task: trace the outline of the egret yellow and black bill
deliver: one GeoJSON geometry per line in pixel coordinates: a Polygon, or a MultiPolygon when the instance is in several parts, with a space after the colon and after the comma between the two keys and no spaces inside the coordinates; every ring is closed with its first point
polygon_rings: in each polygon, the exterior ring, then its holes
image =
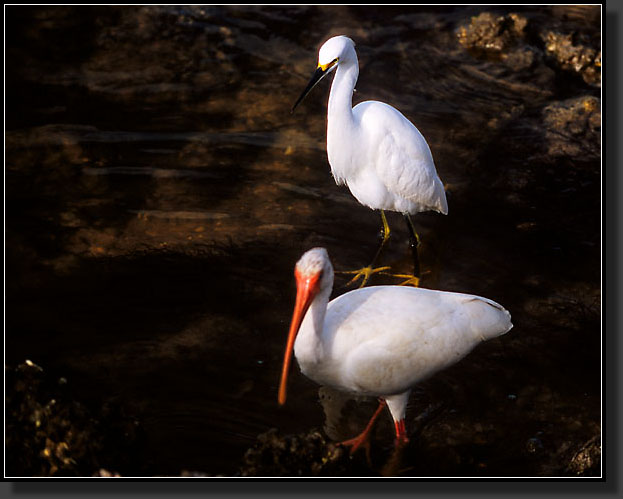
{"type": "Polygon", "coordinates": [[[292,108],[290,113],[293,113],[296,108],[299,104],[323,77],[330,73],[336,66],[339,59],[335,59],[326,65],[319,64],[317,68],[313,74],[308,84],[292,108]]]}

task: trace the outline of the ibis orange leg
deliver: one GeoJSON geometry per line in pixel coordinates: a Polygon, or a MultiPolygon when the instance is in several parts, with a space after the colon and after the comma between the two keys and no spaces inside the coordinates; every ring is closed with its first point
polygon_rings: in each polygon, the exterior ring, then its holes
{"type": "Polygon", "coordinates": [[[396,437],[395,444],[396,447],[400,447],[408,443],[409,441],[406,430],[404,418],[399,421],[396,421],[395,424],[396,437]]]}
{"type": "Polygon", "coordinates": [[[370,462],[370,439],[369,441],[370,434],[376,420],[387,403],[384,399],[379,399],[379,405],[369,422],[361,434],[351,439],[339,443],[339,445],[351,447],[350,452],[351,455],[355,453],[359,448],[363,447],[366,451],[366,456],[369,464],[370,462]]]}

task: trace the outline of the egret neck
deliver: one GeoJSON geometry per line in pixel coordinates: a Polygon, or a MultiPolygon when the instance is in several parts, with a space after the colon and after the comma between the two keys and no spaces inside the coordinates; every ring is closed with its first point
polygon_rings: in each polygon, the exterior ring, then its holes
{"type": "Polygon", "coordinates": [[[353,165],[350,160],[349,151],[354,140],[356,127],[352,107],[352,97],[354,88],[358,78],[359,70],[356,56],[347,60],[340,60],[332,84],[328,103],[327,128],[327,153],[334,176],[343,183],[348,176],[353,165]],[[346,171],[339,171],[343,167],[346,171]]]}

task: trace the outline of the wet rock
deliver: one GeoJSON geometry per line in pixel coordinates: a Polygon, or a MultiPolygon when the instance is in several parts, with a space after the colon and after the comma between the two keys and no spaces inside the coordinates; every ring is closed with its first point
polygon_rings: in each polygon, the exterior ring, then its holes
{"type": "Polygon", "coordinates": [[[546,31],[540,35],[545,45],[545,51],[548,56],[555,61],[559,68],[565,71],[570,71],[579,74],[586,83],[592,86],[601,87],[601,51],[587,45],[588,41],[579,35],[572,33],[566,34],[562,34],[555,31],[546,31]]]}
{"type": "Polygon", "coordinates": [[[545,136],[547,143],[547,153],[555,158],[563,156],[575,158],[581,157],[587,160],[600,158],[601,122],[600,99],[592,96],[583,96],[550,104],[543,109],[543,121],[545,128],[545,136]]]}
{"type": "Polygon", "coordinates": [[[240,472],[241,476],[336,476],[348,474],[348,470],[352,468],[348,455],[343,449],[327,442],[320,432],[313,430],[306,434],[282,436],[274,428],[258,436],[256,444],[246,452],[240,472]]]}
{"type": "Polygon", "coordinates": [[[585,443],[582,447],[573,457],[570,461],[567,467],[567,471],[573,474],[586,476],[599,475],[599,470],[601,463],[601,442],[599,436],[596,436],[585,443]]]}
{"type": "Polygon", "coordinates": [[[531,76],[531,81],[538,77],[540,85],[549,81],[548,66],[566,72],[578,74],[589,86],[601,87],[601,50],[595,47],[596,43],[587,34],[576,31],[569,33],[562,33],[546,28],[537,33],[534,25],[528,34],[528,19],[518,14],[495,15],[487,11],[469,20],[469,24],[461,26],[457,32],[458,43],[475,56],[499,61],[513,72],[521,72],[532,68],[535,75],[531,76]]]}
{"type": "Polygon", "coordinates": [[[528,24],[527,18],[515,13],[499,16],[486,12],[472,18],[468,25],[461,26],[457,32],[458,43],[475,57],[486,59],[497,63],[496,67],[488,70],[504,85],[509,86],[519,94],[542,93],[550,94],[555,77],[553,70],[544,64],[542,50],[527,43],[526,29],[528,24]]]}
{"type": "Polygon", "coordinates": [[[27,360],[13,369],[5,366],[6,386],[6,452],[13,457],[7,464],[7,475],[15,476],[120,476],[116,470],[120,467],[127,467],[136,457],[134,446],[138,441],[139,427],[137,422],[125,416],[120,409],[109,404],[100,408],[97,419],[85,405],[73,399],[66,379],[54,377],[32,362],[27,360]]]}

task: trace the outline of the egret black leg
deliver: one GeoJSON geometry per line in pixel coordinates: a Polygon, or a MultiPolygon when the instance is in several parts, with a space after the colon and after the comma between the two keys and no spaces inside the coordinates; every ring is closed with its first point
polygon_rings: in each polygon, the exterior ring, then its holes
{"type": "Polygon", "coordinates": [[[391,232],[384,212],[385,211],[381,210],[381,219],[382,225],[380,233],[380,244],[374,257],[370,265],[373,268],[376,261],[379,257],[387,241],[389,240],[391,232]]]}
{"type": "Polygon", "coordinates": [[[404,286],[409,284],[419,288],[420,280],[420,268],[418,247],[420,244],[420,239],[408,214],[404,215],[409,233],[413,265],[413,275],[407,274],[396,274],[388,271],[391,267],[386,267],[374,268],[374,265],[389,237],[390,232],[384,212],[381,211],[383,226],[381,233],[382,239],[380,246],[370,266],[359,271],[349,272],[357,275],[347,285],[357,280],[363,275],[364,277],[362,287],[372,273],[377,273],[394,277],[404,279],[399,285],[404,286]]]}
{"type": "Polygon", "coordinates": [[[374,265],[380,256],[385,245],[389,239],[391,233],[384,211],[381,209],[381,217],[382,227],[380,233],[380,243],[371,263],[368,266],[358,270],[352,271],[338,271],[335,273],[350,274],[354,274],[354,277],[344,286],[347,287],[360,279],[362,280],[359,288],[364,287],[372,274],[385,271],[391,269],[388,266],[375,268],[374,265]]]}
{"type": "Polygon", "coordinates": [[[415,229],[412,221],[410,218],[409,214],[404,214],[405,221],[409,231],[410,241],[410,245],[412,253],[413,259],[414,276],[420,279],[420,266],[419,259],[418,248],[420,244],[420,239],[415,229]]]}

